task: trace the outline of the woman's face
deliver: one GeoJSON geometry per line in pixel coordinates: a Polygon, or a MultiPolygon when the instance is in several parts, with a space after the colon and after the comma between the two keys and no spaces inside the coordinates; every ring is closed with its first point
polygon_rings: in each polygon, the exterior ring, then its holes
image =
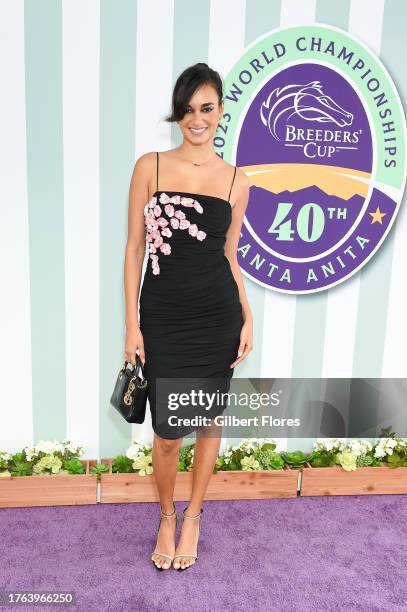
{"type": "Polygon", "coordinates": [[[196,145],[206,143],[213,140],[219,122],[223,115],[223,104],[219,105],[217,92],[212,85],[205,84],[195,91],[189,102],[186,113],[181,121],[178,122],[182,133],[185,139],[192,144],[196,145]]]}

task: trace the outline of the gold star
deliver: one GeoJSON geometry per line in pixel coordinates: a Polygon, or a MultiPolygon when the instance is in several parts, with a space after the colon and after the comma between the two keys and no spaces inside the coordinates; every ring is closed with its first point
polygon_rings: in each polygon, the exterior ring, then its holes
{"type": "Polygon", "coordinates": [[[376,222],[379,222],[381,225],[382,223],[382,217],[386,215],[387,213],[381,213],[379,207],[377,207],[375,212],[373,213],[369,213],[372,217],[372,224],[376,222]]]}

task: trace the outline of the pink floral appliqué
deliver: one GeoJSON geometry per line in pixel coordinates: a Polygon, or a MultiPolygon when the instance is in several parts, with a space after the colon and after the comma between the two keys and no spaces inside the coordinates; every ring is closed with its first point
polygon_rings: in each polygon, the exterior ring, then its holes
{"type": "Polygon", "coordinates": [[[146,240],[149,250],[149,257],[152,263],[152,271],[154,275],[158,275],[160,271],[158,260],[158,252],[168,256],[171,252],[171,247],[169,243],[165,242],[163,237],[168,238],[172,236],[172,232],[170,228],[174,229],[187,230],[189,235],[201,241],[205,239],[207,235],[204,231],[200,230],[196,224],[190,222],[186,217],[185,212],[179,209],[175,210],[174,206],[180,205],[189,208],[193,207],[198,213],[203,214],[203,208],[199,202],[193,198],[184,197],[177,194],[171,197],[164,192],[160,194],[158,205],[157,196],[152,196],[148,203],[144,206],[144,216],[146,231],[146,240]],[[163,210],[160,204],[164,205],[164,211],[169,220],[162,216],[163,210]]]}

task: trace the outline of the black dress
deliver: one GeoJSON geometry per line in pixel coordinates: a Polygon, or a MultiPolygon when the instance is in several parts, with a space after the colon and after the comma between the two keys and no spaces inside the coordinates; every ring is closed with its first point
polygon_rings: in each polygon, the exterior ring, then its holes
{"type": "Polygon", "coordinates": [[[154,431],[163,438],[172,439],[183,437],[207,423],[202,421],[202,417],[209,419],[223,412],[228,405],[222,393],[228,392],[234,369],[229,366],[237,357],[243,318],[238,288],[224,250],[226,235],[232,216],[229,200],[236,173],[235,167],[228,200],[219,197],[176,191],[158,191],[159,154],[157,152],[157,189],[144,209],[146,239],[149,256],[140,294],[140,328],[144,338],[145,360],[144,372],[150,386],[148,395],[154,431]],[[194,389],[198,394],[198,388],[211,395],[211,401],[197,405],[197,400],[188,402],[184,399],[182,404],[168,401],[168,393],[190,392],[194,389]]]}

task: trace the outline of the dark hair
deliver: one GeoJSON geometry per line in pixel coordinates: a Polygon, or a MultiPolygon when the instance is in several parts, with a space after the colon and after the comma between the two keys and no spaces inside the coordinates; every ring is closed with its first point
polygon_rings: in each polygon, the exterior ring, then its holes
{"type": "Polygon", "coordinates": [[[186,112],[188,104],[196,89],[205,84],[209,84],[214,87],[218,95],[219,105],[223,100],[223,86],[222,79],[218,72],[212,69],[205,63],[199,62],[185,69],[179,76],[175,84],[172,96],[172,113],[163,119],[168,122],[176,122],[182,120],[186,112]]]}

